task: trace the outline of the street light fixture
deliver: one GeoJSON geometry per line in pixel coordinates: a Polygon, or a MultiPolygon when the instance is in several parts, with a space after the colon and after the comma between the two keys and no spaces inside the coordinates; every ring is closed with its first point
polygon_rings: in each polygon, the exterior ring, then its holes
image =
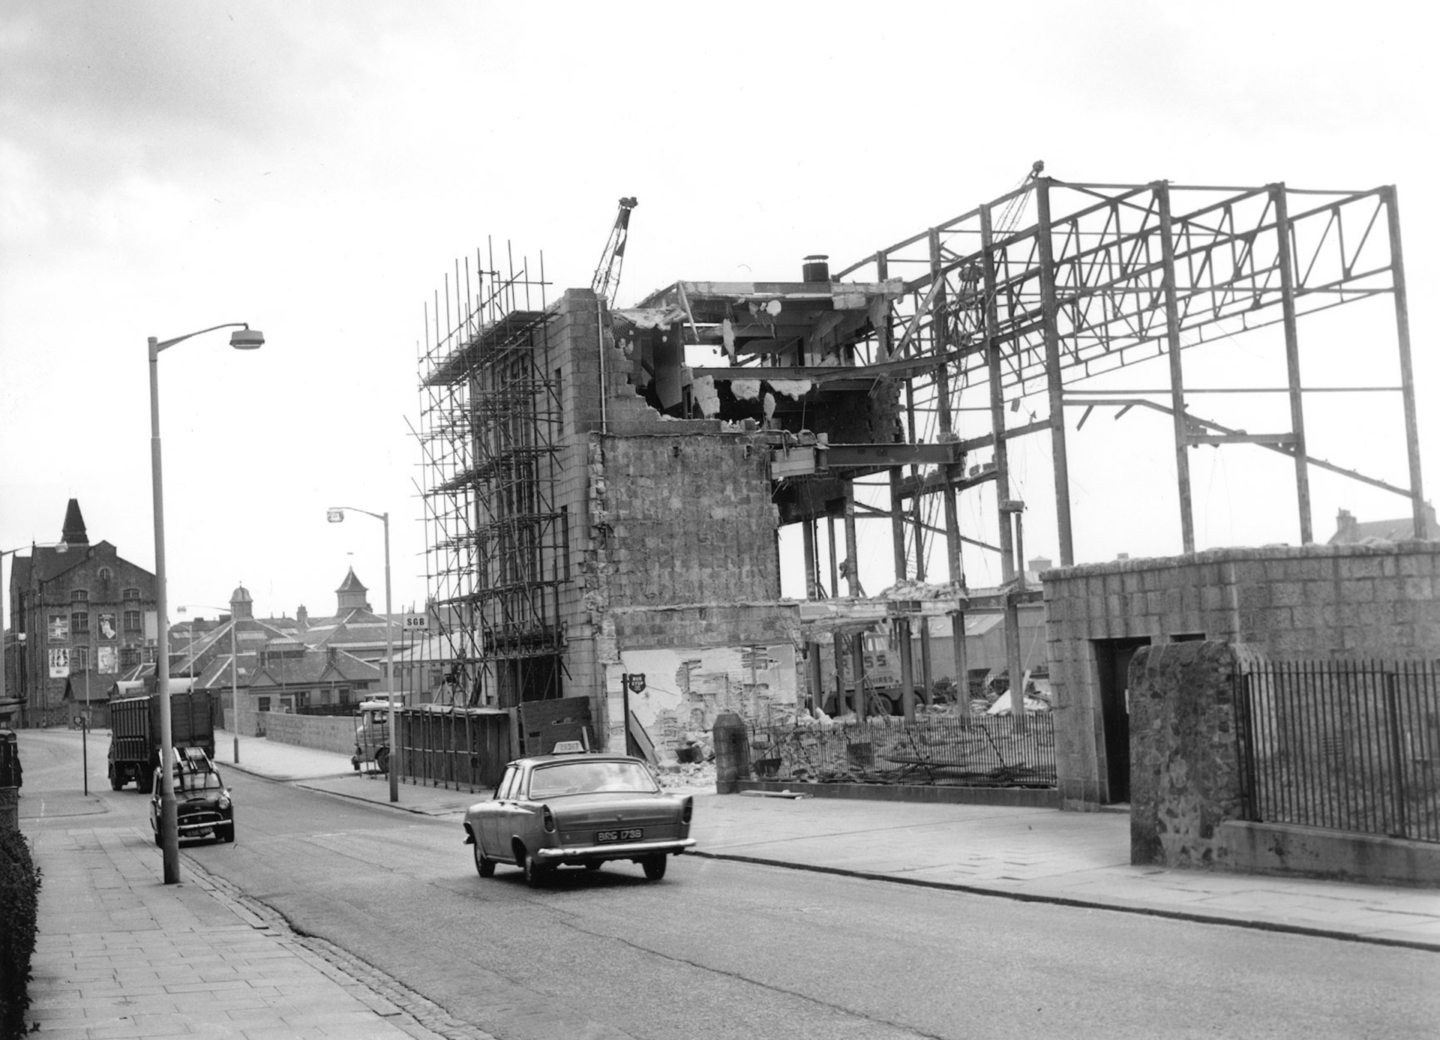
{"type": "Polygon", "coordinates": [[[166,577],[164,540],[162,458],[159,416],[158,357],[161,352],[190,338],[225,328],[234,328],[230,342],[234,349],[251,350],[260,347],[264,341],[263,334],[246,323],[223,323],[163,341],[148,337],[148,354],[151,424],[151,443],[156,599],[158,630],[156,688],[160,706],[161,772],[160,830],[164,884],[174,884],[180,882],[178,824],[174,785],[174,750],[172,741],[166,577]]]}
{"type": "Polygon", "coordinates": [[[351,506],[340,506],[327,508],[327,521],[333,523],[344,522],[346,509],[359,512],[382,521],[384,528],[386,651],[386,685],[388,742],[390,751],[387,769],[389,780],[389,801],[398,802],[399,747],[396,738],[393,668],[393,643],[391,617],[391,595],[389,513],[377,513],[351,506]]]}
{"type": "MultiPolygon", "coordinates": [[[[236,634],[238,618],[233,608],[221,608],[213,605],[191,604],[189,606],[219,611],[228,609],[231,615],[230,637],[232,664],[232,715],[233,763],[237,765],[240,763],[238,732],[240,724],[240,718],[238,694],[238,660],[236,634]]],[[[187,608],[182,606],[177,608],[177,613],[185,613],[187,608]]],[[[194,640],[192,632],[192,645],[194,640]]]]}

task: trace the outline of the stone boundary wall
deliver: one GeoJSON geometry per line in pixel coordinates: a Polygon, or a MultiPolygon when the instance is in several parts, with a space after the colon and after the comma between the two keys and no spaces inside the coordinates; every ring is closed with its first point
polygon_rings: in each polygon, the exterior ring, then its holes
{"type": "Polygon", "coordinates": [[[1129,672],[1131,717],[1131,864],[1292,876],[1308,876],[1374,884],[1440,887],[1440,844],[1296,824],[1248,821],[1244,818],[1241,755],[1237,740],[1236,676],[1265,662],[1250,646],[1212,642],[1187,642],[1143,648],[1133,657],[1129,672]]]}
{"type": "Polygon", "coordinates": [[[267,739],[277,742],[351,755],[355,752],[355,720],[353,716],[313,716],[263,711],[258,717],[267,739]]]}
{"type": "Polygon", "coordinates": [[[1234,702],[1235,678],[1244,665],[1257,657],[1245,647],[1213,642],[1188,642],[1150,647],[1137,652],[1130,665],[1131,805],[1131,863],[1178,867],[1215,866],[1225,852],[1216,835],[1223,820],[1241,818],[1242,790],[1234,702]]]}
{"type": "Polygon", "coordinates": [[[1063,803],[1070,808],[1092,808],[1108,800],[1097,641],[1144,638],[1157,645],[1190,638],[1244,644],[1274,659],[1349,658],[1425,659],[1440,650],[1440,541],[1355,545],[1216,549],[1185,556],[1126,560],[1051,570],[1041,574],[1047,614],[1047,642],[1052,690],[1057,708],[1057,769],[1063,803]]]}

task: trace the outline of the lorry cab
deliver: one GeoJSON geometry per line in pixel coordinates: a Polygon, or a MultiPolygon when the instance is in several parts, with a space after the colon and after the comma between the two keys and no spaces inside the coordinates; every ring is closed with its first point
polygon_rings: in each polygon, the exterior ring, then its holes
{"type": "MultiPolygon", "coordinates": [[[[376,772],[387,773],[390,753],[389,742],[389,716],[390,702],[384,699],[371,699],[363,701],[356,706],[355,752],[351,759],[353,769],[358,772],[365,766],[370,766],[376,772]]],[[[394,702],[397,709],[404,706],[403,697],[396,696],[394,702]]]]}

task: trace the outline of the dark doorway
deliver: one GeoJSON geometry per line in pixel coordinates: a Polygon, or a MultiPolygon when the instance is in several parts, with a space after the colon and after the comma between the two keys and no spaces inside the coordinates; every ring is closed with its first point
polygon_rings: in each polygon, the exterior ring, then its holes
{"type": "Polygon", "coordinates": [[[1151,644],[1148,637],[1094,641],[1098,670],[1108,793],[1106,801],[1111,804],[1128,802],[1130,797],[1130,754],[1128,669],[1136,650],[1151,644]]]}

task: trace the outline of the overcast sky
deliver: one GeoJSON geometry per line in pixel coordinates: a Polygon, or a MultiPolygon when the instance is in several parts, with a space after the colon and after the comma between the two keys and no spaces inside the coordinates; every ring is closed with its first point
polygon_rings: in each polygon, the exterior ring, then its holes
{"type": "MultiPolygon", "coordinates": [[[[553,293],[588,284],[622,195],[638,196],[619,304],[677,280],[793,279],[806,253],[827,252],[837,268],[1013,189],[1037,158],[1059,180],[1291,186],[1356,190],[1394,183],[1400,191],[1427,490],[1437,487],[1440,426],[1428,411],[1440,379],[1434,348],[1436,87],[1426,62],[1433,36],[1424,4],[1043,2],[585,3],[0,0],[0,549],[58,540],[68,498],[79,499],[91,535],[147,569],[154,565],[145,341],[239,320],[265,331],[262,351],[232,352],[222,331],[188,341],[161,356],[160,383],[171,604],[223,605],[238,582],[250,588],[258,614],[328,613],[349,565],[383,606],[382,527],[362,515],[327,525],[326,506],[340,503],[391,514],[395,609],[425,600],[418,447],[407,431],[420,406],[416,357],[425,306],[456,262],[491,240],[544,265],[553,293]]],[[[1076,471],[1091,519],[1076,524],[1080,560],[1179,551],[1169,506],[1106,479],[1154,463],[1169,481],[1168,420],[1158,417],[1076,471]]],[[[1247,471],[1247,446],[1196,465],[1201,546],[1295,540],[1292,505],[1257,507],[1253,493],[1290,469],[1247,471]]],[[[1371,443],[1395,412],[1394,398],[1375,415],[1345,410],[1309,418],[1329,457],[1405,484],[1403,442],[1371,443]]],[[[1368,519],[1409,514],[1405,500],[1323,478],[1314,487],[1317,538],[1326,539],[1341,505],[1368,519]]],[[[1056,555],[1053,530],[1039,506],[1025,536],[1028,553],[1056,555]]]]}

